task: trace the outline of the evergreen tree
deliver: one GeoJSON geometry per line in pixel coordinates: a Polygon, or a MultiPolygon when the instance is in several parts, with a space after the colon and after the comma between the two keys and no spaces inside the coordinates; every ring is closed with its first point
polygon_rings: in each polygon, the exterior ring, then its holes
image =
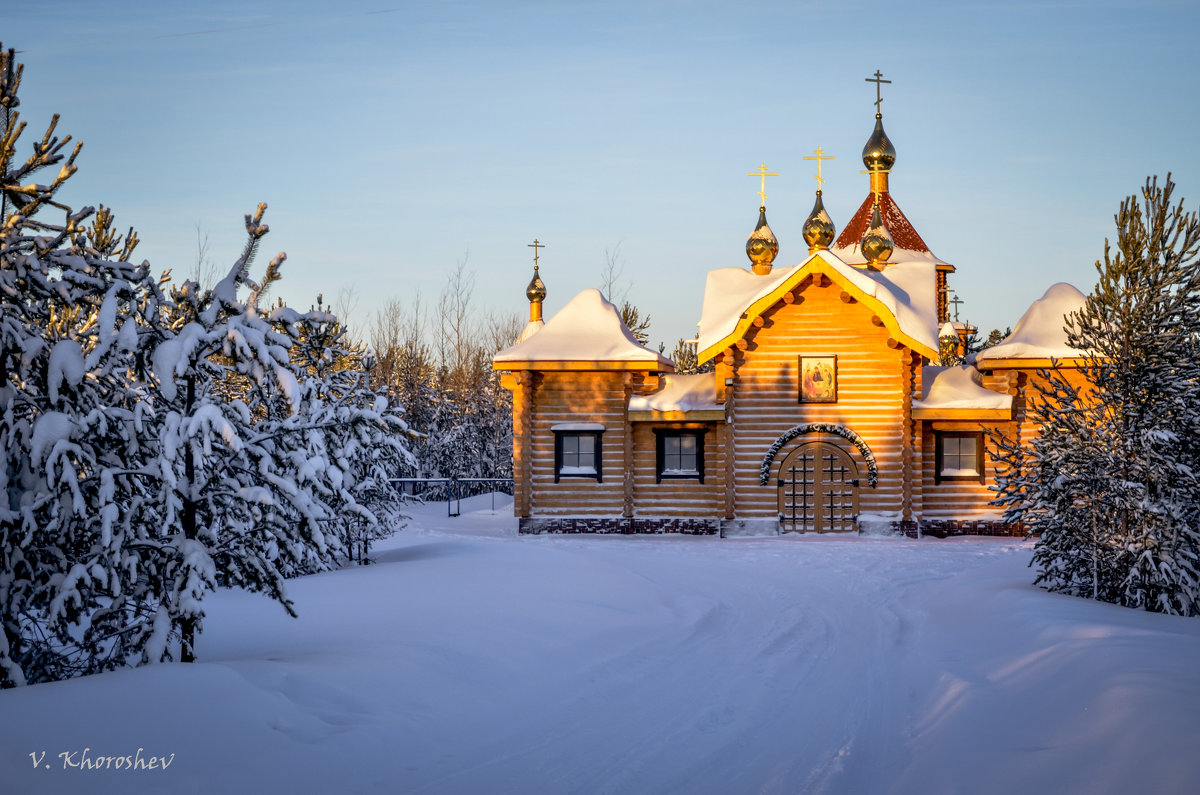
{"type": "Polygon", "coordinates": [[[148,580],[148,598],[157,606],[153,632],[143,649],[147,662],[172,657],[167,640],[178,637],[183,661],[194,659],[194,643],[203,617],[202,598],[218,586],[265,592],[294,614],[283,585],[286,574],[333,565],[344,553],[345,523],[351,516],[374,530],[381,521],[358,497],[381,494],[375,455],[388,451],[403,456],[399,439],[408,433],[405,424],[352,371],[336,367],[349,354],[336,352],[325,362],[304,342],[296,355],[292,347],[306,335],[329,340],[338,321],[320,310],[303,315],[282,305],[266,316],[258,309],[264,291],[278,276],[283,254],[272,260],[261,283],[250,280],[248,269],[267,229],[262,220],[265,204],[245,219],[249,242],[228,275],[209,291],[190,281],[171,292],[167,331],[152,352],[155,377],[146,388],[156,413],[146,424],[147,446],[158,453],[142,474],[157,487],[148,494],[137,521],[143,539],[141,567],[148,580]],[[244,302],[237,295],[243,286],[250,294],[244,302]]]}
{"type": "Polygon", "coordinates": [[[676,374],[691,374],[713,372],[715,368],[714,362],[710,360],[702,365],[698,363],[697,346],[696,342],[679,339],[670,357],[675,364],[676,374]]]}
{"type": "MultiPolygon", "coordinates": [[[[525,324],[518,315],[479,319],[471,312],[473,280],[461,263],[448,274],[446,286],[438,301],[434,322],[426,323],[418,299],[408,307],[393,299],[377,313],[371,331],[371,345],[379,363],[373,370],[373,382],[402,404],[410,426],[419,437],[412,445],[415,460],[394,474],[425,478],[512,478],[512,394],[500,386],[499,375],[491,369],[491,359],[497,351],[513,344],[525,324]],[[432,343],[425,336],[432,327],[432,343]]],[[[445,498],[445,490],[438,485],[423,492],[424,498],[445,498]]]]}
{"type": "Polygon", "coordinates": [[[192,659],[206,592],[230,585],[268,593],[292,612],[282,584],[285,573],[339,562],[349,520],[361,525],[360,541],[396,517],[384,474],[404,453],[405,424],[382,397],[369,389],[364,372],[336,365],[355,356],[340,340],[336,319],[323,311],[301,314],[282,306],[267,315],[259,309],[265,291],[278,277],[282,254],[271,263],[261,284],[250,281],[248,269],[265,231],[263,208],[246,218],[249,242],[228,276],[210,290],[189,281],[165,294],[168,278],[152,279],[148,263],[129,264],[136,234],[117,235],[110,210],[71,210],[54,197],[73,172],[80,147],[55,136],[56,117],[24,163],[14,156],[21,132],[16,95],[20,74],[11,50],[0,54],[0,190],[4,213],[0,239],[0,481],[0,687],[47,680],[172,657],[171,640],[180,640],[180,659],[192,659]],[[57,177],[45,184],[31,178],[38,170],[58,166],[57,177]],[[61,210],[61,223],[47,218],[61,210]]]}
{"type": "Polygon", "coordinates": [[[981,351],[998,344],[1012,334],[1012,330],[1009,326],[1003,333],[998,329],[993,329],[985,340],[980,344],[979,349],[981,351]]]}
{"type": "MultiPolygon", "coordinates": [[[[371,330],[371,354],[375,364],[371,371],[372,386],[385,390],[391,399],[402,408],[409,424],[415,431],[422,432],[431,427],[438,400],[437,389],[437,364],[431,348],[425,340],[424,313],[418,295],[407,309],[396,299],[389,300],[376,314],[371,330]]],[[[416,470],[404,474],[416,475],[416,470]]]]}
{"type": "Polygon", "coordinates": [[[1100,278],[1082,310],[1067,317],[1068,344],[1088,353],[1084,387],[1076,387],[1057,369],[1043,374],[1048,384],[1032,402],[1032,416],[1042,425],[1042,435],[1026,448],[1000,437],[1006,470],[998,480],[998,503],[1006,508],[1006,519],[1021,522],[1040,536],[1034,554],[1039,583],[1050,589],[1170,614],[1200,615],[1200,339],[1200,220],[1172,201],[1173,184],[1169,175],[1164,185],[1149,179],[1140,195],[1126,198],[1116,216],[1117,240],[1115,252],[1106,241],[1104,259],[1096,264],[1100,278]]]}
{"type": "Polygon", "coordinates": [[[139,329],[141,319],[155,315],[161,294],[145,266],[125,262],[136,244],[136,235],[118,236],[112,229],[112,213],[87,207],[76,212],[57,201],[54,195],[75,171],[80,143],[69,149],[70,137],[56,137],[57,115],[24,162],[15,155],[24,124],[19,120],[17,91],[22,71],[12,49],[0,52],[0,122],[0,186],[4,220],[0,232],[0,479],[5,497],[0,506],[0,687],[55,679],[121,664],[135,567],[131,567],[118,517],[131,506],[129,491],[114,474],[124,470],[128,452],[137,447],[133,429],[144,411],[127,385],[128,374],[144,370],[139,329]],[[38,171],[58,166],[56,177],[44,184],[32,179],[38,171]],[[62,222],[47,217],[61,210],[62,222]],[[90,230],[84,223],[95,214],[90,230]]]}
{"type": "Polygon", "coordinates": [[[638,308],[626,299],[621,308],[621,317],[623,322],[638,343],[644,346],[648,345],[649,337],[648,330],[650,326],[651,319],[649,315],[642,317],[638,308]]]}
{"type": "Polygon", "coordinates": [[[968,320],[967,324],[968,328],[968,334],[963,344],[964,350],[964,361],[966,356],[975,353],[977,353],[983,349],[983,343],[977,333],[977,328],[971,325],[968,320]]]}
{"type": "Polygon", "coordinates": [[[400,406],[391,407],[384,392],[371,387],[371,372],[374,362],[362,345],[352,342],[339,318],[322,305],[320,296],[316,307],[296,320],[297,336],[291,347],[291,364],[299,382],[307,386],[309,414],[325,414],[327,426],[322,434],[306,434],[309,459],[338,463],[350,477],[338,479],[323,497],[330,508],[325,533],[335,535],[351,560],[367,562],[371,543],[389,534],[402,520],[401,499],[388,480],[411,467],[415,460],[405,444],[414,437],[405,424],[400,406]],[[387,428],[385,433],[377,433],[380,426],[387,428]]]}

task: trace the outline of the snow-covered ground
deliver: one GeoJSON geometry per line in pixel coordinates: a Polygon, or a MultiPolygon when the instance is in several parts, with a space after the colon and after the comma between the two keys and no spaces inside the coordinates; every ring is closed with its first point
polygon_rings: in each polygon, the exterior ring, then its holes
{"type": "Polygon", "coordinates": [[[377,565],[302,578],[289,585],[301,617],[295,621],[264,597],[226,591],[211,597],[197,665],[162,665],[0,692],[0,792],[843,793],[1183,793],[1200,787],[1200,621],[1153,615],[1051,594],[1032,587],[1028,543],[991,539],[596,537],[517,537],[507,500],[493,513],[488,498],[476,498],[453,520],[442,503],[416,509],[411,527],[380,546],[377,565]],[[170,759],[164,769],[87,769],[70,763],[124,756],[170,759]]]}

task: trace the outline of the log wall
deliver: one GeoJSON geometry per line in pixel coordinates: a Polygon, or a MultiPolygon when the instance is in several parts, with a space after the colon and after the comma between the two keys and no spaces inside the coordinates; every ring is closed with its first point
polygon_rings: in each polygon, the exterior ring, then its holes
{"type": "MultiPolygon", "coordinates": [[[[982,372],[982,383],[987,389],[1013,395],[1013,420],[1004,422],[973,422],[929,421],[922,423],[921,446],[927,462],[921,479],[924,495],[921,519],[933,522],[945,520],[970,520],[976,517],[996,517],[1001,509],[988,504],[995,494],[992,488],[996,485],[997,465],[997,447],[990,431],[998,431],[1009,439],[1028,445],[1038,436],[1039,426],[1030,409],[1044,380],[1035,369],[1002,369],[982,372]],[[951,481],[935,482],[936,452],[935,430],[982,431],[984,435],[984,484],[975,481],[951,481]]],[[[1073,385],[1081,386],[1085,383],[1081,371],[1071,368],[1060,371],[1073,385]]]]}
{"type": "Polygon", "coordinates": [[[720,518],[723,514],[723,502],[725,487],[725,453],[721,438],[722,423],[676,423],[638,422],[633,424],[634,515],[640,517],[705,517],[720,518]],[[704,482],[694,479],[665,479],[656,484],[657,466],[655,430],[660,428],[693,429],[706,429],[704,441],[704,482]]]}
{"type": "Polygon", "coordinates": [[[545,372],[532,393],[532,417],[530,421],[530,516],[623,516],[625,504],[626,380],[623,372],[545,372]],[[596,422],[604,425],[606,429],[601,438],[601,481],[577,477],[563,478],[555,484],[555,435],[551,428],[560,423],[596,422]]]}
{"type": "Polygon", "coordinates": [[[792,449],[813,437],[794,438],[775,456],[768,485],[759,485],[760,465],[775,439],[797,424],[815,422],[842,425],[858,434],[874,454],[879,472],[877,488],[867,487],[867,465],[859,451],[849,441],[837,440],[857,463],[862,487],[859,492],[860,512],[896,511],[904,504],[906,493],[904,482],[905,436],[904,404],[912,387],[912,352],[889,341],[888,329],[873,321],[873,311],[852,299],[846,300],[839,285],[820,286],[810,279],[795,289],[793,303],[780,303],[765,313],[763,326],[749,331],[745,346],[731,349],[720,355],[727,361],[732,357],[736,383],[732,386],[734,513],[738,519],[762,519],[778,517],[776,482],[779,464],[792,449]],[[799,403],[799,355],[837,355],[837,403],[799,403]]]}
{"type": "Polygon", "coordinates": [[[924,498],[920,518],[924,520],[969,519],[982,515],[996,515],[997,509],[988,505],[994,494],[989,490],[995,483],[995,446],[987,431],[993,424],[963,421],[927,421],[922,423],[921,446],[926,463],[921,478],[924,498]],[[936,433],[940,431],[965,432],[983,432],[984,450],[984,483],[975,480],[943,480],[938,484],[936,477],[936,433]]]}

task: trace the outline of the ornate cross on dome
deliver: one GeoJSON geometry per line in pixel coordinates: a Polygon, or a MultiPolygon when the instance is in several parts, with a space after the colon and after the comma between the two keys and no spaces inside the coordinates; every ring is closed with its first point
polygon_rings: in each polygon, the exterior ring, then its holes
{"type": "Polygon", "coordinates": [[[536,271],[538,269],[539,249],[547,246],[545,244],[541,244],[539,240],[535,238],[535,241],[531,244],[526,247],[533,247],[535,250],[534,262],[536,271]]]}
{"type": "Polygon", "coordinates": [[[760,189],[759,194],[761,198],[761,203],[764,208],[767,197],[765,190],[765,180],[767,176],[777,176],[778,172],[768,172],[764,162],[758,171],[748,173],[747,176],[760,176],[760,189]]]}
{"type": "Polygon", "coordinates": [[[866,82],[872,82],[876,83],[877,93],[876,108],[877,106],[877,114],[881,114],[881,104],[882,100],[881,91],[881,84],[886,83],[891,85],[892,80],[883,80],[881,71],[877,70],[874,74],[874,77],[870,77],[865,79],[866,82]]]}
{"type": "Polygon", "coordinates": [[[810,160],[816,160],[818,170],[815,176],[818,183],[818,195],[821,191],[824,180],[821,175],[822,171],[821,164],[824,159],[835,159],[836,156],[826,155],[819,146],[815,151],[814,156],[805,156],[801,159],[810,160]]]}
{"type": "MultiPolygon", "coordinates": [[[[959,322],[959,305],[965,302],[961,299],[956,294],[953,299],[949,300],[950,304],[954,305],[954,318],[955,322],[959,322]]],[[[951,290],[950,292],[955,292],[951,290]]]]}

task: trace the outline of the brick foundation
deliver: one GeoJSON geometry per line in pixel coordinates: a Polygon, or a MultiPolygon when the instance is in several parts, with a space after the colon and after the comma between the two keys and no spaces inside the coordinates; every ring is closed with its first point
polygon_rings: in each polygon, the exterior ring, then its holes
{"type": "MultiPolygon", "coordinates": [[[[710,518],[665,518],[577,517],[520,517],[519,522],[519,534],[659,534],[714,535],[722,531],[722,520],[710,518]]],[[[922,536],[941,538],[972,535],[977,536],[1024,537],[1026,533],[1024,526],[993,520],[921,520],[921,521],[891,521],[892,532],[914,538],[922,536]]],[[[725,523],[729,530],[728,535],[755,535],[740,526],[749,522],[735,520],[725,523]]]]}
{"type": "Polygon", "coordinates": [[[519,522],[519,533],[524,534],[659,534],[674,533],[690,535],[716,535],[720,528],[720,520],[705,518],[623,518],[619,517],[589,518],[562,517],[549,518],[520,517],[519,522]]]}
{"type": "MultiPolygon", "coordinates": [[[[1026,531],[1024,525],[1008,523],[996,520],[920,520],[920,535],[941,538],[967,535],[980,536],[1025,537],[1026,531]]],[[[911,537],[917,537],[917,522],[899,522],[897,530],[911,537]]]]}

